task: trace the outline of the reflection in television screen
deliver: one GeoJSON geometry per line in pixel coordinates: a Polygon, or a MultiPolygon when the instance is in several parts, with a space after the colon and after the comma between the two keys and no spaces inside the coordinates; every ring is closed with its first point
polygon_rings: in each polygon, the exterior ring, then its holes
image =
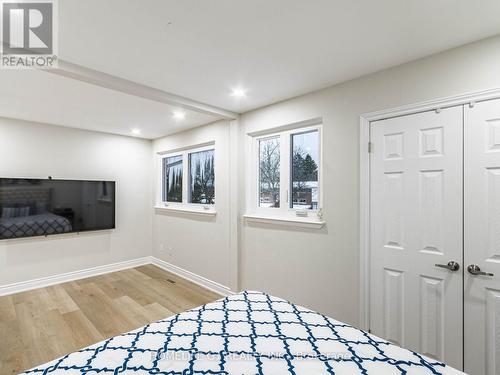
{"type": "Polygon", "coordinates": [[[115,229],[115,182],[109,181],[60,180],[50,179],[18,179],[0,178],[0,239],[11,239],[36,236],[43,236],[65,233],[115,229]]]}

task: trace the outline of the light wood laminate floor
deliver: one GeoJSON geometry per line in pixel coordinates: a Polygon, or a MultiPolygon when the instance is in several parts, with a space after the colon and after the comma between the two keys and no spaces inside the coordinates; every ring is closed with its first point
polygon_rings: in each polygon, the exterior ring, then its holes
{"type": "Polygon", "coordinates": [[[14,374],[44,363],[110,337],[135,329],[144,325],[220,298],[220,296],[186,280],[152,265],[148,265],[135,268],[70,282],[6,296],[0,297],[0,374],[14,374]]]}

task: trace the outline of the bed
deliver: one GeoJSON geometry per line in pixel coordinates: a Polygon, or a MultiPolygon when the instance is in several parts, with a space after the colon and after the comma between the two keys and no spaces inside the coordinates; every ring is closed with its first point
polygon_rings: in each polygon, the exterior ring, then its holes
{"type": "Polygon", "coordinates": [[[47,212],[41,214],[17,217],[0,219],[0,239],[9,239],[30,236],[38,236],[72,232],[72,227],[70,221],[66,218],[47,212]]]}
{"type": "Polygon", "coordinates": [[[69,220],[61,216],[51,213],[52,199],[52,193],[50,188],[33,185],[8,186],[0,186],[0,239],[10,239],[31,236],[39,236],[72,232],[73,228],[69,220]],[[8,209],[21,211],[27,207],[27,213],[22,215],[4,215],[4,210],[8,209]]]}
{"type": "Polygon", "coordinates": [[[259,292],[248,291],[236,294],[109,339],[30,370],[25,374],[103,374],[107,373],[160,374],[362,374],[464,374],[437,361],[399,347],[353,327],[284,300],[259,292]]]}

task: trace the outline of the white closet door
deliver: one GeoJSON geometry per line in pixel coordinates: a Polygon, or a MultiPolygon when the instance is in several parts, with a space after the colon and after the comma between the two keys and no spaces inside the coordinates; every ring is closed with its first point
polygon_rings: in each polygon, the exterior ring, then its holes
{"type": "Polygon", "coordinates": [[[486,374],[500,374],[500,100],[480,102],[473,108],[465,107],[465,254],[465,267],[475,265],[479,267],[473,273],[485,272],[495,275],[474,275],[466,270],[464,290],[465,306],[464,318],[465,336],[465,370],[471,374],[479,375],[486,374]]]}
{"type": "Polygon", "coordinates": [[[370,280],[370,328],[373,333],[404,347],[443,361],[458,369],[462,369],[463,349],[463,285],[462,196],[463,124],[462,107],[445,109],[441,113],[429,112],[375,122],[371,123],[371,139],[374,151],[371,156],[370,280]],[[436,264],[447,265],[451,260],[459,263],[460,269],[456,271],[440,268],[436,264]]]}

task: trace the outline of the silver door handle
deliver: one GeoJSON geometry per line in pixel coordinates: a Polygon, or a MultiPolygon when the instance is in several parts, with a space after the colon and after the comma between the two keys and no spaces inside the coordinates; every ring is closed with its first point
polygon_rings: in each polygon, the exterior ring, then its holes
{"type": "Polygon", "coordinates": [[[475,275],[488,276],[493,277],[494,275],[493,273],[485,272],[481,271],[480,267],[476,265],[469,265],[467,268],[467,270],[470,274],[475,275]]]}
{"type": "Polygon", "coordinates": [[[436,267],[444,268],[454,272],[459,270],[460,269],[460,265],[456,262],[455,261],[451,261],[446,264],[435,264],[436,267]]]}

